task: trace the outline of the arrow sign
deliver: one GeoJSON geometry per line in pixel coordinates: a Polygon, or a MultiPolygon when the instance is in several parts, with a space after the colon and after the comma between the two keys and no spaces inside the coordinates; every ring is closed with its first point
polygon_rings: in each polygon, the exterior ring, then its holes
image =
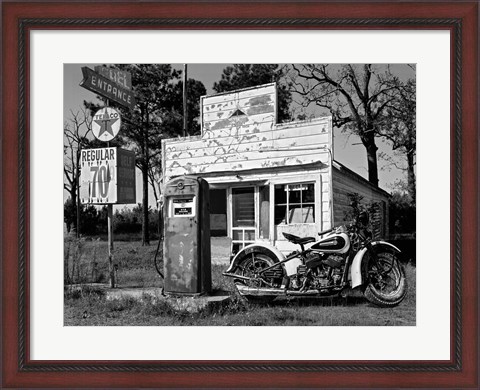
{"type": "Polygon", "coordinates": [[[83,79],[79,85],[108,99],[112,100],[126,107],[133,109],[135,105],[135,98],[133,92],[119,85],[113,81],[95,72],[91,69],[87,67],[82,67],[83,79]]]}

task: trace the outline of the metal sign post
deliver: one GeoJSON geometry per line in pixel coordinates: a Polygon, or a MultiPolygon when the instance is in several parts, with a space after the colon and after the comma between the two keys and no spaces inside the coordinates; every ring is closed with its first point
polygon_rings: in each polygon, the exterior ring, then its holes
{"type": "Polygon", "coordinates": [[[110,142],[119,132],[121,125],[120,113],[113,108],[108,107],[110,99],[131,110],[135,105],[135,97],[132,89],[130,73],[104,67],[96,67],[94,71],[86,67],[82,67],[83,79],[79,85],[104,97],[106,106],[95,113],[92,124],[92,131],[95,137],[101,141],[107,142],[108,148],[81,150],[81,162],[82,198],[83,202],[94,204],[107,204],[108,258],[111,288],[116,288],[116,268],[114,264],[113,223],[113,204],[120,203],[135,203],[135,153],[117,148],[110,148],[110,142]]]}
{"type": "Polygon", "coordinates": [[[107,204],[108,214],[108,221],[107,225],[108,235],[108,254],[109,264],[110,282],[111,288],[116,288],[116,281],[115,268],[113,262],[113,253],[114,249],[113,238],[113,204],[107,204]]]}

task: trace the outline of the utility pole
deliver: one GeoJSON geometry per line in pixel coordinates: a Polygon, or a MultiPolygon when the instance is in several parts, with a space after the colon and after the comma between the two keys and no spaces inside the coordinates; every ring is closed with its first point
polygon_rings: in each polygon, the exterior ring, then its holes
{"type": "Polygon", "coordinates": [[[183,79],[183,136],[186,137],[187,133],[187,124],[188,116],[187,97],[187,83],[188,79],[187,74],[187,64],[184,64],[183,79]]]}
{"type": "Polygon", "coordinates": [[[80,201],[80,166],[81,146],[81,142],[79,139],[79,142],[77,150],[77,162],[76,171],[77,169],[76,176],[77,174],[76,181],[77,188],[76,191],[76,222],[77,220],[76,227],[76,238],[79,239],[80,237],[80,222],[81,224],[80,215],[81,210],[80,201]]]}
{"type": "MultiPolygon", "coordinates": [[[[113,203],[109,203],[107,206],[107,222],[108,244],[108,258],[109,262],[110,284],[111,289],[116,287],[116,283],[114,259],[114,254],[113,256],[114,249],[113,226],[113,203]]],[[[109,99],[106,99],[105,104],[106,109],[109,105],[109,99]]],[[[107,142],[107,147],[110,147],[110,141],[107,142]]]]}

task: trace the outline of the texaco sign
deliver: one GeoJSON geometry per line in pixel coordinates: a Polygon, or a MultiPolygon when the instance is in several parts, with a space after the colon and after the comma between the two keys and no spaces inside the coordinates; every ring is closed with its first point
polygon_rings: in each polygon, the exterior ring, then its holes
{"type": "Polygon", "coordinates": [[[120,113],[114,109],[110,107],[105,107],[96,112],[93,118],[92,125],[92,131],[95,137],[101,141],[111,141],[118,133],[120,129],[121,125],[120,113]]]}

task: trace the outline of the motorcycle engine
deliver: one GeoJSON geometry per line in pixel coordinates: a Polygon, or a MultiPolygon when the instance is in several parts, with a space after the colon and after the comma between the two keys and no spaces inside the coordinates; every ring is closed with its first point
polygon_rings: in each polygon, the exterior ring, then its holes
{"type": "Polygon", "coordinates": [[[333,268],[338,268],[343,266],[345,262],[345,261],[344,257],[340,255],[332,254],[323,259],[323,263],[333,268]]]}

